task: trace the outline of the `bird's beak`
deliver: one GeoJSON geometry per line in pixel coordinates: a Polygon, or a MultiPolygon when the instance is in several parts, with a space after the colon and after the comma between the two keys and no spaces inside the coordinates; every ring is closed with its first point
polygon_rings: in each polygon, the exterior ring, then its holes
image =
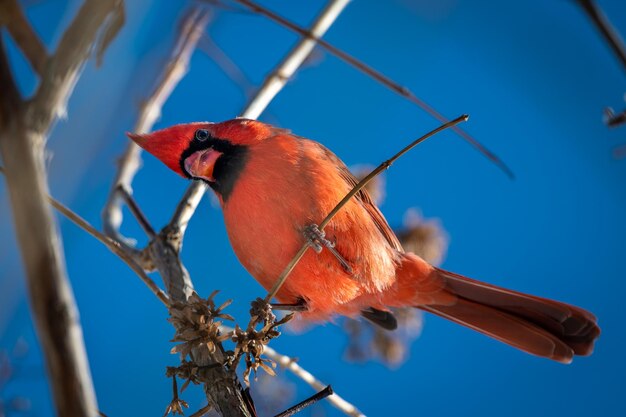
{"type": "Polygon", "coordinates": [[[213,175],[214,167],[217,159],[223,154],[211,148],[198,151],[187,157],[184,161],[184,166],[185,170],[191,177],[196,178],[203,179],[210,182],[215,182],[213,175]]]}
{"type": "Polygon", "coordinates": [[[148,135],[137,134],[128,132],[125,134],[139,146],[143,148],[146,144],[148,140],[146,136],[148,135]]]}

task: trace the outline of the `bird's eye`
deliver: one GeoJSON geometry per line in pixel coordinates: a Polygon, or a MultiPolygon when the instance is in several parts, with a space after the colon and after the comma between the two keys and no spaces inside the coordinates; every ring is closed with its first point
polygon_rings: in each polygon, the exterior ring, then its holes
{"type": "Polygon", "coordinates": [[[195,132],[195,139],[198,141],[203,142],[207,140],[210,136],[209,132],[205,129],[200,129],[195,132]]]}

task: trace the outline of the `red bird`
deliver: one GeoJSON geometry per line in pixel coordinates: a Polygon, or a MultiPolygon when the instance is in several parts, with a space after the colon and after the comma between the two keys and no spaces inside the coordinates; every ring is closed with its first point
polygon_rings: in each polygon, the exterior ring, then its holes
{"type": "Polygon", "coordinates": [[[406,253],[382,214],[364,189],[350,200],[325,229],[325,237],[315,227],[356,184],[356,180],[342,161],[320,143],[296,136],[287,131],[253,120],[235,119],[219,123],[194,123],[179,125],[144,135],[129,134],[130,138],[181,176],[204,181],[214,190],[221,204],[230,241],[237,256],[247,270],[264,288],[269,289],[298,250],[308,239],[317,251],[307,251],[276,296],[281,303],[303,307],[303,317],[312,320],[328,320],[334,313],[353,317],[360,314],[387,329],[395,329],[396,322],[388,307],[416,307],[470,328],[529,353],[565,363],[571,362],[574,355],[590,355],[600,331],[593,314],[578,307],[486,284],[434,267],[413,253],[406,253]]]}

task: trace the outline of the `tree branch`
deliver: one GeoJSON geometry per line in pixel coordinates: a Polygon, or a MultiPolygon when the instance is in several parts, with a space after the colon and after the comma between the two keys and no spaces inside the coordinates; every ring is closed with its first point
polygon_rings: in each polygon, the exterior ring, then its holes
{"type": "MultiPolygon", "coordinates": [[[[60,236],[47,201],[48,190],[44,162],[44,145],[47,131],[69,95],[99,30],[116,3],[112,0],[92,1],[86,3],[65,33],[55,56],[46,68],[34,101],[18,105],[13,102],[12,93],[0,95],[2,114],[0,121],[0,150],[7,169],[6,176],[18,240],[26,272],[26,280],[34,321],[45,358],[58,415],[62,417],[98,416],[98,408],[86,354],[76,305],[66,271],[60,236]]],[[[7,60],[2,49],[0,61],[0,83],[4,88],[10,81],[7,60]]]]}
{"type": "MultiPolygon", "coordinates": [[[[153,280],[148,277],[143,268],[135,262],[133,258],[127,254],[118,242],[101,233],[88,222],[75,212],[48,194],[47,197],[49,204],[53,206],[57,211],[77,226],[105,245],[110,251],[116,255],[130,267],[166,307],[170,307],[169,297],[155,284],[153,280]]],[[[0,165],[0,173],[4,175],[7,171],[0,165]]]]}
{"type": "Polygon", "coordinates": [[[43,136],[31,130],[23,113],[12,116],[0,131],[0,149],[7,168],[7,181],[18,240],[26,270],[27,285],[30,297],[32,312],[40,342],[45,356],[51,383],[59,416],[97,416],[97,407],[82,336],[82,332],[74,299],[65,269],[65,262],[60,243],[60,237],[46,200],[47,188],[43,156],[43,136]]]}
{"type": "Polygon", "coordinates": [[[39,75],[43,73],[47,60],[47,52],[45,47],[26,18],[17,0],[5,0],[0,3],[0,15],[2,20],[2,24],[6,25],[8,31],[15,42],[21,50],[35,72],[39,75]]]}
{"type": "Polygon", "coordinates": [[[37,91],[29,104],[26,116],[29,121],[29,128],[40,134],[42,141],[56,118],[65,116],[67,101],[77,81],[84,64],[97,40],[97,36],[101,29],[106,30],[105,27],[110,17],[122,5],[122,0],[86,0],[68,28],[64,33],[57,49],[48,62],[42,74],[42,80],[37,91]]]}

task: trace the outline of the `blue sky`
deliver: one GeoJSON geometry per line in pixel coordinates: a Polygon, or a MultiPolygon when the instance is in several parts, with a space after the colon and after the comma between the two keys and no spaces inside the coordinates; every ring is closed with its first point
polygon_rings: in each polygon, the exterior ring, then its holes
{"type": "MultiPolygon", "coordinates": [[[[592,356],[566,366],[530,356],[433,316],[425,316],[424,328],[404,366],[391,370],[378,363],[350,364],[342,357],[347,338],[340,327],[329,323],[300,334],[287,332],[272,346],[293,357],[370,416],[526,415],[625,416],[626,361],[624,354],[626,309],[622,300],[626,287],[626,161],[613,158],[612,149],[626,143],[626,127],[610,130],[602,124],[602,108],[624,109],[625,71],[573,1],[490,2],[485,0],[393,1],[356,0],[346,9],[325,39],[392,77],[451,118],[466,112],[472,115],[466,129],[508,163],[517,176],[513,182],[454,134],[448,132],[423,144],[386,173],[387,197],[381,209],[392,225],[399,225],[408,207],[419,207],[427,218],[439,218],[451,239],[444,268],[493,283],[579,305],[597,314],[603,333],[592,356]]],[[[69,117],[55,125],[49,144],[50,192],[99,227],[100,214],[113,178],[116,160],[128,142],[123,133],[131,129],[142,98],[146,96],[169,53],[177,19],[190,3],[135,0],[127,3],[127,23],[106,54],[101,69],[89,62],[69,104],[69,117]]],[[[162,306],[124,264],[91,238],[60,217],[68,270],[79,306],[90,363],[101,409],[110,416],[161,415],[172,389],[164,376],[165,366],[177,363],[170,353],[172,329],[162,306]]],[[[437,126],[437,122],[410,103],[333,57],[321,52],[275,99],[262,118],[324,143],[349,164],[380,162],[415,137],[437,126]]],[[[53,416],[41,358],[33,334],[5,186],[0,180],[0,348],[9,349],[20,336],[31,344],[31,352],[19,362],[22,369],[1,395],[28,395],[32,401],[32,416],[53,416]]],[[[220,210],[206,197],[190,225],[182,257],[202,295],[220,288],[222,299],[235,298],[229,312],[245,323],[249,302],[264,291],[240,266],[228,244],[220,210]]],[[[297,36],[262,18],[246,14],[219,11],[207,31],[256,87],[297,40],[297,36]]],[[[165,106],[157,127],[198,120],[220,121],[237,116],[247,101],[245,95],[203,52],[195,52],[190,71],[165,106]]],[[[148,155],[134,185],[135,196],[155,227],[164,226],[187,184],[148,155]]],[[[27,14],[49,47],[54,47],[81,2],[48,0],[28,3],[27,14]]],[[[324,5],[323,1],[295,2],[276,0],[263,3],[305,26],[324,5]]],[[[14,47],[10,48],[14,71],[24,94],[32,93],[36,81],[14,47]]],[[[626,4],[618,0],[600,0],[600,4],[621,32],[626,34],[626,4]]],[[[191,390],[183,396],[196,408],[202,403],[201,390],[191,390]]],[[[298,402],[312,392],[287,375],[299,388],[291,401],[298,402]]],[[[146,242],[137,226],[128,220],[123,231],[146,242]]],[[[308,415],[341,415],[326,405],[308,415]]]]}

